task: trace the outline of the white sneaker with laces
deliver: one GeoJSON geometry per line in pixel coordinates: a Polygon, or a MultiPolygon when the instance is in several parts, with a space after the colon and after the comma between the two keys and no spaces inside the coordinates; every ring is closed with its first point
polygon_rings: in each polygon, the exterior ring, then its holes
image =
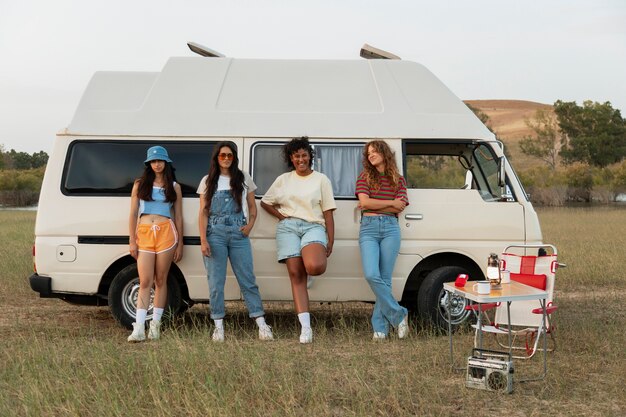
{"type": "Polygon", "coordinates": [[[145,332],[145,326],[141,324],[135,323],[132,324],[133,330],[131,334],[128,338],[128,342],[140,342],[145,340],[146,339],[145,332]]]}
{"type": "Polygon", "coordinates": [[[161,322],[159,321],[152,320],[149,327],[148,334],[148,339],[153,340],[158,340],[160,337],[160,328],[161,322]]]}
{"type": "Polygon", "coordinates": [[[212,340],[215,342],[223,342],[224,340],[224,328],[222,327],[216,327],[213,332],[212,336],[212,340]]]}
{"type": "Polygon", "coordinates": [[[303,327],[300,336],[299,341],[301,344],[305,344],[312,343],[313,339],[313,332],[311,327],[303,327]]]}
{"type": "Polygon", "coordinates": [[[378,341],[385,340],[387,336],[386,335],[385,333],[381,332],[374,332],[373,335],[373,339],[374,341],[378,341]]]}
{"type": "Polygon", "coordinates": [[[409,331],[408,320],[408,315],[404,317],[402,321],[398,324],[397,329],[398,338],[402,339],[406,337],[407,336],[409,331]]]}
{"type": "Polygon", "coordinates": [[[259,327],[259,339],[262,340],[272,340],[274,339],[271,327],[269,325],[265,324],[260,326],[259,327]]]}

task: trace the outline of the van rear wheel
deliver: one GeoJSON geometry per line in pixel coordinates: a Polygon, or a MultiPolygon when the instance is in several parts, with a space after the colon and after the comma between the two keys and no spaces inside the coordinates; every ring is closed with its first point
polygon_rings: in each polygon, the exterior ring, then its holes
{"type": "MultiPolygon", "coordinates": [[[[126,328],[131,329],[136,319],[136,310],[139,287],[139,279],[136,262],[119,271],[113,280],[109,288],[108,295],[108,301],[112,315],[116,320],[126,328]]],[[[181,291],[175,277],[170,272],[167,283],[168,291],[167,304],[165,310],[164,319],[169,318],[172,314],[176,314],[181,309],[182,303],[181,291]]],[[[149,306],[147,320],[151,319],[152,315],[153,307],[154,290],[151,290],[150,302],[149,306]]]]}
{"type": "Polygon", "coordinates": [[[420,287],[418,294],[418,311],[420,316],[432,324],[443,330],[448,330],[448,305],[450,305],[450,319],[453,330],[465,322],[471,315],[470,311],[465,310],[465,307],[470,304],[470,301],[462,297],[446,293],[443,289],[443,283],[454,281],[459,274],[463,273],[467,274],[466,270],[460,267],[454,266],[444,266],[431,271],[424,280],[420,287]]]}

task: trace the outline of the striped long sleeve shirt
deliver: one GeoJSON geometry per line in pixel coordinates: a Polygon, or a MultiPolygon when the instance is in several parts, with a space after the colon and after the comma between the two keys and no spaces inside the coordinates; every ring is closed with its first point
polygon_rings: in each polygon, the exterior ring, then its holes
{"type": "MultiPolygon", "coordinates": [[[[380,188],[375,191],[370,189],[368,185],[363,172],[362,171],[357,180],[355,195],[364,194],[373,199],[384,200],[393,200],[399,198],[405,202],[408,207],[409,203],[407,195],[406,182],[404,178],[400,175],[397,190],[393,189],[390,184],[389,176],[381,174],[380,179],[380,188]]],[[[362,213],[368,212],[380,214],[397,216],[396,213],[387,212],[383,210],[363,210],[362,213]]]]}

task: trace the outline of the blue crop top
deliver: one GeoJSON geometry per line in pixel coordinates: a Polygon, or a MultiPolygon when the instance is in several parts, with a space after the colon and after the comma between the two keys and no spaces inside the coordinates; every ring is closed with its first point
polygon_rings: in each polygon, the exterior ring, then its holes
{"type": "Polygon", "coordinates": [[[169,218],[171,217],[170,210],[173,204],[165,200],[164,188],[160,187],[153,187],[152,192],[152,197],[153,201],[145,201],[140,199],[139,206],[139,216],[146,214],[153,214],[158,215],[169,218]]]}

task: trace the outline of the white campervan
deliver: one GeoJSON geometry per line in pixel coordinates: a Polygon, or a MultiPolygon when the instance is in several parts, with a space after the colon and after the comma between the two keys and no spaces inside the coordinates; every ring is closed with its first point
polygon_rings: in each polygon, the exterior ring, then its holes
{"type": "MultiPolygon", "coordinates": [[[[408,182],[410,204],[399,218],[402,236],[401,249],[393,275],[393,293],[405,305],[437,323],[446,324],[448,303],[441,285],[465,271],[473,279],[483,279],[488,255],[512,244],[540,244],[542,238],[537,216],[497,139],[449,89],[421,64],[397,60],[263,60],[191,57],[170,59],[161,72],[98,72],[92,77],[69,127],[57,134],[43,182],[36,222],[35,253],[36,273],[30,277],[31,287],[43,297],[57,297],[72,303],[109,305],[115,317],[127,327],[134,320],[138,283],[136,265],[128,249],[128,218],[132,180],[140,175],[146,148],[155,144],[167,147],[183,191],[184,233],[184,258],[170,270],[169,306],[178,313],[194,303],[208,303],[209,291],[199,245],[197,219],[199,200],[194,190],[207,170],[213,144],[226,139],[235,142],[240,152],[240,168],[249,171],[257,185],[257,201],[285,168],[280,156],[280,145],[294,137],[307,135],[316,150],[314,168],[330,177],[338,206],[335,215],[335,246],[323,279],[316,279],[310,291],[311,301],[374,301],[374,296],[363,277],[358,247],[359,213],[354,193],[364,144],[371,139],[384,139],[396,153],[397,162],[408,182]]],[[[263,301],[292,299],[285,266],[276,262],[274,235],[277,221],[260,208],[252,237],[255,270],[263,301]]],[[[452,300],[452,323],[460,323],[467,317],[463,298],[452,300]]],[[[224,291],[228,300],[242,298],[231,271],[224,291]]]]}

